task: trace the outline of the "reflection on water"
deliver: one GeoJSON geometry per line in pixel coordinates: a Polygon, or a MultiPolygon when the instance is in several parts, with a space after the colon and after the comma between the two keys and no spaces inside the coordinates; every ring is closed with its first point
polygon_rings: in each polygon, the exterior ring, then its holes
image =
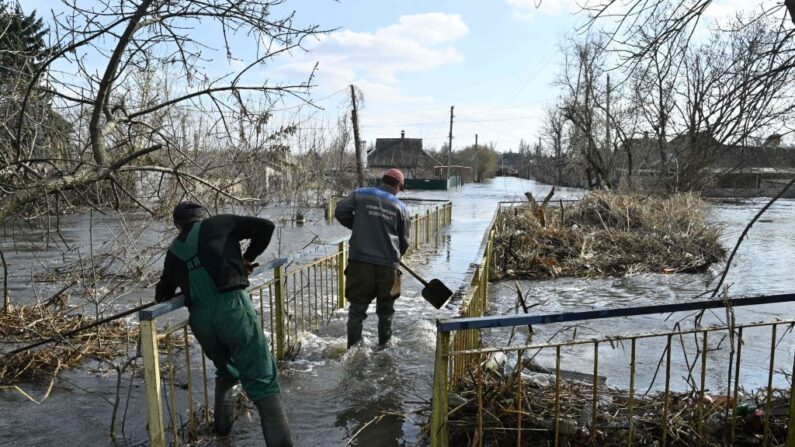
{"type": "MultiPolygon", "coordinates": [[[[297,446],[343,445],[355,434],[357,446],[414,445],[420,432],[413,412],[430,397],[435,339],[435,319],[451,317],[451,309],[435,310],[420,297],[421,284],[404,274],[403,294],[396,304],[393,342],[385,350],[375,350],[377,318],[372,307],[364,326],[365,345],[346,351],[345,311],[337,311],[326,328],[305,337],[297,360],[286,365],[282,378],[284,398],[297,446]]],[[[0,445],[50,445],[68,439],[87,444],[105,444],[111,407],[103,400],[113,392],[114,375],[85,375],[81,386],[101,393],[88,393],[63,382],[41,408],[9,393],[0,394],[0,445]],[[39,431],[30,430],[30,421],[36,421],[39,431]],[[75,413],[71,408],[91,408],[75,413]]],[[[499,200],[522,200],[526,190],[543,197],[550,187],[514,178],[499,178],[487,183],[467,186],[454,191],[410,192],[406,196],[454,200],[453,223],[436,241],[411,254],[406,261],[426,277],[440,278],[454,290],[463,282],[499,200]]],[[[705,290],[722,268],[716,265],[709,273],[694,275],[666,275],[644,274],[621,278],[586,279],[565,278],[519,284],[532,303],[540,303],[533,312],[556,312],[684,301],[705,290]]],[[[795,218],[795,200],[777,202],[767,215],[771,222],[758,223],[741,248],[727,281],[733,294],[788,292],[795,289],[793,270],[795,247],[791,223],[795,218]]],[[[307,225],[298,228],[285,220],[294,210],[271,207],[262,214],[279,222],[280,230],[265,255],[265,259],[299,250],[313,240],[331,240],[347,233],[341,226],[325,224],[322,210],[307,211],[307,225]]],[[[598,321],[578,328],[578,338],[600,334],[637,333],[669,328],[685,315],[667,319],[654,316],[598,321]]],[[[724,244],[732,247],[742,228],[765,202],[764,199],[714,205],[709,219],[726,225],[724,244]]],[[[12,252],[16,278],[27,278],[51,252],[17,250],[7,237],[2,243],[7,255],[12,252]]],[[[616,367],[614,371],[604,370],[610,386],[624,386],[627,349],[619,345],[600,350],[600,365],[616,367]]],[[[140,441],[146,439],[142,388],[136,384],[124,434],[140,441]]],[[[235,446],[262,445],[257,415],[239,418],[233,433],[235,446]]],[[[516,297],[512,281],[491,286],[492,314],[513,313],[516,297]]],[[[648,381],[660,358],[660,344],[639,345],[639,378],[648,381]]],[[[67,216],[63,235],[70,245],[86,245],[87,216],[67,216]]],[[[792,306],[781,305],[738,311],[738,318],[753,321],[792,315],[792,306]]],[[[114,229],[113,216],[94,216],[95,244],[108,238],[124,239],[114,229]]],[[[756,384],[754,366],[764,368],[765,350],[750,346],[742,354],[749,357],[748,369],[742,372],[742,379],[756,384]]],[[[593,353],[581,347],[567,353],[563,368],[588,370],[587,361],[593,353]]],[[[777,358],[791,366],[793,344],[782,344],[777,358]]],[[[534,341],[543,341],[560,327],[538,327],[534,341]]],[[[130,303],[153,296],[149,288],[129,294],[130,303]]],[[[556,192],[556,198],[576,197],[580,191],[563,189],[556,192]]],[[[717,370],[707,377],[717,389],[724,376],[717,370]]],[[[726,361],[720,351],[710,352],[710,365],[726,361]]],[[[38,284],[16,284],[20,298],[23,291],[44,287],[38,284]]],[[[41,231],[29,237],[41,246],[48,236],[41,231]]],[[[173,236],[171,228],[161,228],[156,234],[166,240],[173,236]]],[[[767,340],[770,336],[761,333],[748,335],[767,340]]],[[[550,358],[543,353],[536,360],[547,363],[550,358]]],[[[683,355],[681,349],[674,352],[675,362],[683,355]]],[[[707,315],[708,323],[721,316],[707,315]]],[[[524,341],[525,331],[515,338],[524,341]]],[[[503,335],[487,334],[495,340],[503,335]]]]}

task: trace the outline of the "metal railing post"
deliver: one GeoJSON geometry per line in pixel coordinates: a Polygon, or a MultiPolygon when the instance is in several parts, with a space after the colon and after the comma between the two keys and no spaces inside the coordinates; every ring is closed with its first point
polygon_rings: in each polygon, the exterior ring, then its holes
{"type": "Polygon", "coordinates": [[[495,233],[493,229],[488,231],[489,233],[487,241],[486,252],[485,266],[484,267],[486,278],[486,285],[489,282],[493,250],[494,236],[495,233]]]}
{"type": "Polygon", "coordinates": [[[274,306],[273,313],[275,317],[273,331],[273,335],[275,339],[276,357],[279,360],[283,359],[285,348],[284,307],[285,302],[284,283],[284,265],[281,264],[274,267],[274,306]]]}
{"type": "MultiPolygon", "coordinates": [[[[788,426],[787,436],[785,445],[790,446],[795,446],[795,398],[792,397],[795,396],[795,379],[793,379],[791,385],[790,403],[789,407],[788,426]]],[[[792,373],[795,374],[795,355],[793,358],[793,366],[792,373]]]]}
{"type": "Polygon", "coordinates": [[[345,293],[345,270],[347,266],[347,255],[346,244],[344,241],[339,243],[338,248],[339,250],[337,267],[338,283],[338,308],[341,309],[345,308],[346,304],[345,293]]]}
{"type": "Polygon", "coordinates": [[[430,233],[431,235],[430,228],[430,218],[431,214],[430,213],[430,209],[426,209],[425,222],[425,241],[426,243],[430,241],[430,233]]]}
{"type": "Polygon", "coordinates": [[[157,331],[155,321],[151,320],[141,320],[140,325],[141,345],[144,368],[148,422],[148,429],[151,447],[165,447],[165,439],[163,421],[163,411],[161,397],[161,390],[158,349],[157,340],[157,331]]]}
{"type": "Polygon", "coordinates": [[[327,200],[326,211],[326,217],[329,224],[333,223],[334,217],[334,210],[336,203],[335,197],[332,195],[330,195],[327,200]]]}
{"type": "Polygon", "coordinates": [[[417,249],[419,245],[419,219],[418,215],[414,215],[416,216],[412,216],[413,236],[413,243],[414,249],[417,249]]]}
{"type": "Polygon", "coordinates": [[[431,424],[430,443],[431,447],[447,447],[449,444],[449,434],[447,424],[448,404],[448,400],[447,396],[448,390],[447,384],[448,380],[448,361],[450,345],[450,332],[444,332],[437,329],[437,341],[434,371],[431,424]]]}

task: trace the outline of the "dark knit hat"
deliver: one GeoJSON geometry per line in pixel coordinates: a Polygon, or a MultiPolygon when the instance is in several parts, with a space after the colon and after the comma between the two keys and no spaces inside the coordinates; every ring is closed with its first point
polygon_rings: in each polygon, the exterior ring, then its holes
{"type": "Polygon", "coordinates": [[[207,217],[207,212],[201,205],[191,202],[181,202],[173,209],[173,219],[175,224],[186,224],[199,221],[207,217]]]}

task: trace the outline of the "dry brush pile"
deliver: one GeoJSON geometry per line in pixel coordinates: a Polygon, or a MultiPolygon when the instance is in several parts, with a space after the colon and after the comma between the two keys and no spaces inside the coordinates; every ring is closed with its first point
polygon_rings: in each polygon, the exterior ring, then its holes
{"type": "MultiPolygon", "coordinates": [[[[12,355],[0,354],[4,357],[0,363],[0,386],[10,386],[23,382],[36,382],[53,379],[61,370],[79,365],[83,361],[89,358],[110,361],[131,346],[135,348],[138,334],[134,327],[123,320],[116,320],[81,332],[58,343],[53,343],[12,355]]],[[[0,341],[6,345],[23,345],[54,337],[93,322],[94,318],[84,314],[66,313],[44,305],[15,307],[4,313],[0,311],[0,341]]]]}
{"type": "MultiPolygon", "coordinates": [[[[661,445],[662,435],[666,433],[667,446],[726,446],[731,435],[733,399],[704,399],[699,411],[699,393],[670,393],[666,413],[664,393],[634,396],[632,416],[628,411],[629,396],[627,392],[602,387],[598,388],[595,430],[592,430],[592,418],[593,388],[591,383],[561,379],[558,404],[559,417],[557,424],[561,446],[591,446],[594,439],[599,446],[627,445],[629,422],[631,416],[633,445],[661,445]]],[[[523,371],[521,388],[517,382],[517,374],[501,375],[487,369],[482,375],[481,396],[482,409],[479,413],[477,380],[474,373],[460,382],[450,397],[448,419],[451,445],[478,445],[474,441],[482,430],[484,445],[500,446],[508,445],[545,446],[554,443],[556,389],[554,375],[523,371]],[[517,431],[521,431],[521,442],[517,443],[517,431]]],[[[774,390],[769,418],[768,445],[784,445],[787,433],[787,418],[789,406],[789,390],[774,390]]],[[[735,445],[762,445],[764,417],[758,413],[743,414],[738,410],[734,417],[735,445]]],[[[746,397],[752,407],[765,408],[766,396],[762,392],[746,397]]]]}
{"type": "Polygon", "coordinates": [[[706,222],[707,204],[695,195],[687,193],[664,198],[611,192],[592,192],[570,206],[548,206],[548,199],[541,206],[531,199],[528,205],[501,209],[495,224],[494,260],[491,279],[516,278],[539,279],[564,276],[582,276],[586,277],[622,275],[645,272],[668,273],[689,273],[702,271],[725,256],[725,251],[719,243],[720,228],[706,222]]]}

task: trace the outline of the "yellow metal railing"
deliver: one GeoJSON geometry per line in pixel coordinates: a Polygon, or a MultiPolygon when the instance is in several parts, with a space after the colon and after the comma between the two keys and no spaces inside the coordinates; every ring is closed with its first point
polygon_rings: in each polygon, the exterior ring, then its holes
{"type": "MultiPolygon", "coordinates": [[[[454,357],[450,355],[451,350],[460,351],[475,350],[481,347],[480,330],[460,330],[453,332],[437,331],[436,353],[434,360],[434,372],[430,439],[433,446],[448,445],[447,420],[448,393],[452,383],[457,383],[471,367],[477,363],[478,355],[462,355],[454,357]]],[[[497,211],[494,218],[487,228],[477,256],[479,262],[471,266],[470,286],[463,296],[459,309],[459,317],[474,317],[483,316],[487,309],[489,271],[492,261],[493,243],[495,231],[494,224],[499,213],[497,211]]]]}
{"type": "MultiPolygon", "coordinates": [[[[471,403],[477,413],[476,422],[467,436],[475,437],[471,445],[484,445],[484,439],[504,429],[515,434],[515,445],[521,445],[530,438],[538,441],[538,445],[567,445],[573,434],[569,428],[564,432],[563,427],[577,426],[587,434],[590,445],[649,445],[652,441],[660,445],[706,445],[707,421],[716,419],[725,423],[720,439],[731,445],[740,441],[740,424],[743,420],[738,413],[742,399],[743,354],[745,350],[766,350],[765,386],[750,400],[763,411],[759,431],[754,437],[760,445],[795,445],[795,405],[791,398],[795,381],[790,380],[789,389],[775,388],[774,374],[792,375],[795,369],[788,371],[776,363],[777,355],[788,351],[781,345],[794,342],[791,332],[795,319],[770,322],[681,330],[647,334],[613,336],[565,342],[467,349],[444,349],[451,332],[440,332],[437,344],[437,369],[434,382],[434,403],[432,409],[431,446],[450,446],[449,424],[455,421],[454,409],[447,407],[447,392],[461,390],[457,381],[445,372],[456,367],[459,358],[476,359],[469,363],[467,386],[479,397],[471,403]],[[515,417],[511,426],[505,420],[484,422],[483,415],[490,413],[481,397],[485,382],[483,363],[498,351],[515,360],[513,369],[502,380],[512,384],[513,394],[499,396],[504,401],[517,405],[511,412],[515,417]],[[546,371],[553,381],[548,390],[550,407],[540,409],[535,415],[522,400],[527,397],[524,359],[542,357],[555,364],[546,371]],[[625,358],[629,385],[626,391],[605,388],[600,375],[600,358],[620,350],[625,358]],[[659,368],[662,385],[657,384],[655,375],[647,383],[639,384],[637,376],[639,353],[641,341],[647,341],[642,349],[648,353],[652,346],[662,347],[659,368]],[[692,412],[696,432],[685,437],[668,422],[674,417],[673,402],[678,406],[677,413],[692,412]],[[728,373],[728,387],[719,397],[725,401],[715,403],[708,394],[707,375],[728,373]],[[592,367],[590,374],[582,374],[577,379],[563,378],[561,365],[567,351],[578,367],[592,367]],[[715,345],[725,344],[736,353],[730,362],[710,362],[710,340],[715,345]],[[623,414],[611,420],[598,408],[601,398],[618,397],[623,414]],[[625,432],[624,441],[607,443],[597,437],[616,424],[616,418],[625,432]],[[687,391],[673,393],[672,380],[681,378],[689,372],[695,385],[687,391]],[[578,382],[585,391],[576,404],[571,393],[562,391],[563,385],[578,382]],[[789,413],[773,412],[772,404],[775,395],[789,399],[789,413]],[[585,421],[571,415],[571,409],[584,401],[590,407],[585,421]],[[637,437],[637,426],[653,427],[658,436],[654,439],[637,437]],[[678,355],[680,363],[673,363],[672,352],[681,350],[686,353],[678,355]],[[538,429],[538,420],[549,421],[547,429],[538,429]],[[772,431],[774,420],[786,430],[772,431]],[[658,386],[657,393],[647,394],[654,384],[658,386]],[[756,337],[745,336],[753,329],[756,337]],[[565,406],[570,410],[565,415],[562,410],[565,406]],[[693,339],[684,343],[685,336],[693,339]]],[[[615,355],[610,355],[610,366],[613,373],[617,367],[615,355]]],[[[543,391],[534,388],[531,392],[539,396],[543,391]]],[[[759,372],[761,365],[751,365],[759,372]]]]}
{"type": "MultiPolygon", "coordinates": [[[[755,445],[783,445],[795,447],[795,400],[790,398],[795,390],[795,363],[791,368],[775,362],[783,351],[787,354],[795,343],[793,332],[795,320],[788,320],[660,332],[651,334],[607,336],[561,342],[483,347],[483,331],[565,321],[579,321],[607,317],[598,311],[554,315],[483,317],[488,304],[488,277],[495,227],[499,222],[499,210],[484,236],[479,263],[474,265],[470,287],[465,294],[458,317],[438,323],[429,439],[431,447],[450,446],[451,426],[462,427],[456,419],[466,405],[472,419],[466,437],[470,446],[502,445],[495,437],[499,433],[506,445],[565,445],[569,442],[583,443],[583,439],[572,440],[571,426],[579,427],[578,436],[587,435],[586,443],[593,445],[705,445],[706,422],[718,411],[708,395],[707,376],[728,375],[723,392],[731,404],[723,403],[725,428],[722,434],[728,445],[734,445],[740,433],[738,410],[743,377],[749,375],[742,365],[750,348],[767,362],[764,369],[766,385],[760,390],[756,401],[764,415],[755,445]],[[484,362],[498,352],[511,359],[514,370],[501,377],[509,391],[500,401],[516,406],[502,409],[513,416],[513,421],[497,420],[484,398],[484,389],[492,373],[484,370],[484,362]],[[544,369],[553,381],[546,390],[552,397],[543,405],[528,402],[542,392],[538,388],[527,391],[524,361],[542,358],[552,366],[544,369]],[[609,443],[599,437],[614,429],[597,407],[600,397],[614,396],[620,391],[624,435],[623,442],[609,443]],[[687,398],[693,408],[695,439],[681,439],[681,433],[669,425],[674,399],[679,403],[687,398]],[[586,391],[585,401],[590,411],[585,420],[572,420],[561,409],[571,407],[571,393],[563,392],[572,382],[583,383],[586,391]],[[659,363],[649,383],[638,383],[638,352],[648,353],[653,348],[662,349],[659,363]],[[627,376],[617,378],[629,385],[624,391],[605,388],[599,373],[605,357],[612,371],[623,363],[627,376]],[[773,395],[788,397],[788,413],[774,412],[772,407],[773,395]],[[638,439],[637,426],[655,425],[657,439],[638,439]],[[448,401],[448,393],[468,391],[471,399],[452,407],[448,401]],[[672,379],[687,374],[688,392],[673,392],[672,379]],[[591,368],[588,373],[565,371],[561,366],[568,353],[575,369],[591,368]],[[788,389],[775,388],[773,379],[776,373],[788,377],[788,389]],[[647,395],[656,385],[658,409],[652,414],[647,395]],[[727,361],[709,360],[719,348],[731,353],[727,361]],[[621,361],[616,360],[618,350],[625,354],[621,361]],[[750,330],[763,333],[748,337],[750,330]],[[657,383],[657,372],[662,378],[662,386],[657,383]],[[549,424],[539,429],[539,420],[549,424]],[[774,419],[779,432],[772,430],[774,419]],[[786,426],[786,433],[781,432],[782,424],[786,426]],[[647,387],[645,394],[637,391],[647,387]]],[[[744,306],[770,303],[795,302],[795,294],[730,300],[744,306]]],[[[618,309],[628,315],[651,314],[661,309],[618,309]]],[[[700,302],[658,306],[692,307],[697,310],[700,302]]],[[[725,305],[722,301],[705,303],[702,309],[725,305]]],[[[762,369],[758,361],[753,366],[758,374],[762,369]]]]}
{"type": "Polygon", "coordinates": [[[335,251],[301,265],[290,268],[286,262],[273,265],[273,279],[252,287],[250,293],[259,306],[259,314],[263,328],[271,334],[270,343],[272,351],[278,360],[284,359],[288,351],[296,346],[300,333],[315,330],[326,324],[336,310],[344,307],[344,271],[347,260],[347,243],[339,240],[335,251]]]}
{"type": "MultiPolygon", "coordinates": [[[[183,318],[176,323],[164,322],[166,316],[184,307],[183,297],[156,305],[139,313],[142,354],[144,369],[150,443],[156,447],[191,443],[196,437],[197,427],[210,422],[209,382],[206,357],[200,349],[191,349],[190,331],[187,320],[183,318]]],[[[257,308],[264,331],[269,335],[270,347],[277,359],[283,360],[297,347],[302,333],[312,331],[326,325],[335,311],[346,306],[344,295],[348,247],[344,239],[290,257],[277,259],[262,267],[273,270],[273,278],[250,288],[249,292],[257,308]],[[329,254],[327,249],[329,245],[335,246],[329,254]]],[[[435,239],[443,227],[450,225],[452,218],[452,204],[448,201],[414,201],[410,207],[412,211],[412,249],[435,239]]]]}

